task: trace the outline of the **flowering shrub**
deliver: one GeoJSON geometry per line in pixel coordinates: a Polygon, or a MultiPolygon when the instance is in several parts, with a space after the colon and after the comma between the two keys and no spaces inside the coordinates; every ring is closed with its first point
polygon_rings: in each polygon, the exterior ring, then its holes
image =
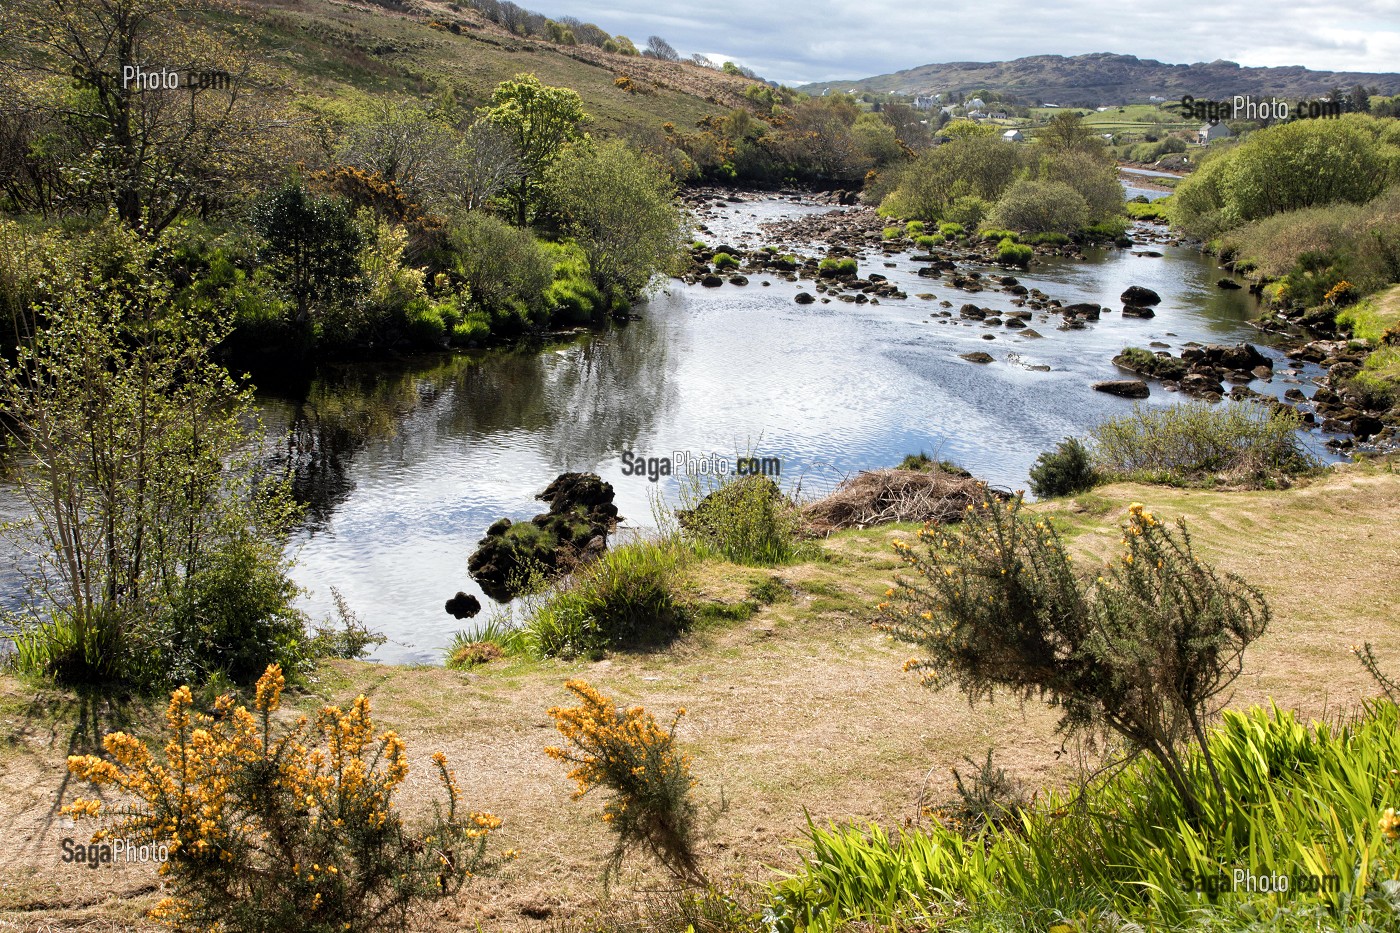
{"type": "MultiPolygon", "coordinates": [[[[275,735],[272,719],[286,681],[275,664],[257,682],[253,712],[221,697],[212,716],[196,713],[188,686],[173,692],[166,714],[168,736],[162,764],[136,737],[120,732],[108,735],[102,744],[115,761],[92,755],[68,758],[69,771],[96,785],[116,787],[135,801],[111,812],[116,820],[94,834],[94,841],[122,837],[134,843],[164,844],[170,855],[160,870],[172,892],[151,911],[151,916],[177,929],[364,931],[405,929],[412,904],[430,897],[455,893],[467,878],[488,866],[485,845],[501,821],[487,813],[462,811],[460,788],[441,751],[432,757],[448,799],[445,809],[436,807],[432,826],[422,836],[408,833],[391,800],[409,772],[405,744],[392,730],[375,736],[368,698],[359,696],[348,711],[331,705],[275,735]],[[311,731],[321,740],[314,749],[305,742],[311,731]]],[[[100,817],[104,811],[100,800],[76,799],[63,812],[79,817],[100,817]]]]}
{"type": "Polygon", "coordinates": [[[1134,502],[1123,525],[1122,555],[1094,574],[1077,571],[1053,527],[1046,520],[1023,517],[1020,497],[1005,504],[994,498],[970,509],[958,529],[925,527],[917,534],[925,550],[897,540],[893,547],[917,578],[899,580],[878,608],[886,615],[875,626],[918,645],[928,655],[905,664],[931,686],[953,681],[972,698],[989,698],[997,689],[1046,698],[1063,709],[1062,729],[1110,730],[1157,758],[1188,810],[1196,812],[1196,802],[1178,746],[1195,738],[1213,779],[1216,769],[1205,741],[1204,721],[1214,712],[1211,703],[1239,675],[1243,650],[1266,630],[1270,612],[1261,594],[1233,575],[1219,574],[1195,556],[1183,521],[1174,531],[1134,502]]]}
{"type": "Polygon", "coordinates": [[[697,853],[697,807],[691,796],[697,782],[690,774],[690,757],[677,752],[674,740],[675,726],[686,710],[679,708],[669,728],[664,730],[651,714],[638,705],[623,711],[585,681],[574,679],[564,685],[582,701],[574,708],[553,707],[547,710],[569,745],[545,749],[549,757],[576,765],[568,776],[578,784],[572,799],[578,799],[600,785],[614,792],[601,817],[617,834],[617,843],[607,865],[606,875],[614,875],[627,851],[638,847],[648,852],[680,880],[705,884],[697,853]]]}

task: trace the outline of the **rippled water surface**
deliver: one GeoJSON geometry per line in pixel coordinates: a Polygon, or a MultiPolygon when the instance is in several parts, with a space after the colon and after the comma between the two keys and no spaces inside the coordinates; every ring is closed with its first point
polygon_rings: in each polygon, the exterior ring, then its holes
{"type": "MultiPolygon", "coordinates": [[[[712,289],[673,283],[625,326],[545,351],[456,355],[395,367],[326,368],[301,390],[263,397],[269,428],[292,432],[299,491],[313,507],[306,527],[293,544],[309,611],[320,617],[331,607],[330,586],[338,588],[364,620],[393,638],[376,656],[391,661],[436,661],[460,623],[444,613],[443,602],[458,590],[481,594],[466,572],[466,559],[489,524],[501,515],[523,520],[545,509],[533,497],[562,470],[593,470],[614,484],[626,526],[649,526],[654,493],[674,501],[675,483],[622,475],[622,454],[666,456],[676,450],[733,457],[737,450],[782,458],[783,483],[818,493],[858,470],[891,465],[919,449],[956,461],[996,484],[1020,489],[1037,454],[1103,419],[1130,411],[1132,403],[1094,392],[1090,381],[1121,377],[1109,359],[1127,344],[1259,341],[1261,335],[1244,322],[1255,312],[1248,291],[1218,289],[1221,270],[1192,250],[1160,245],[1161,258],[1120,250],[1093,253],[1086,262],[1048,261],[1020,279],[1066,302],[1094,301],[1116,309],[1119,295],[1130,283],[1151,287],[1164,298],[1153,320],[1124,319],[1116,311],[1082,331],[1058,331],[1056,317],[1031,321],[1041,340],[1008,330],[933,318],[939,302],[912,297],[926,290],[952,302],[1009,310],[1011,296],[990,290],[969,296],[917,276],[910,256],[865,256],[861,270],[883,272],[912,296],[907,301],[797,305],[792,297],[813,284],[752,276],[749,286],[712,289]],[[958,356],[978,349],[996,357],[991,365],[970,364],[958,356]]],[[[774,199],[734,205],[710,224],[707,241],[754,247],[766,241],[756,228],[763,221],[814,209],[774,199]]],[[[1180,398],[1155,386],[1149,405],[1174,404],[1180,398]]],[[[1283,376],[1254,388],[1279,395],[1290,384],[1283,376]]]]}

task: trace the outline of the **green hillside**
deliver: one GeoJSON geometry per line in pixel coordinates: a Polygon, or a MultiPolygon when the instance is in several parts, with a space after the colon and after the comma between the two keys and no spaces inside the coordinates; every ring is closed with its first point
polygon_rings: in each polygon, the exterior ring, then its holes
{"type": "Polygon", "coordinates": [[[496,84],[521,72],[533,72],[546,84],[573,88],[583,97],[596,132],[611,133],[630,125],[654,127],[668,121],[688,128],[707,115],[722,114],[743,103],[742,92],[752,81],[689,63],[675,63],[606,52],[590,46],[563,46],[539,39],[513,35],[460,4],[418,4],[403,8],[314,0],[251,0],[237,24],[250,32],[260,51],[294,92],[347,101],[378,95],[453,96],[467,107],[483,104],[496,84]],[[635,91],[622,90],[613,83],[624,74],[632,79],[635,91]]]}

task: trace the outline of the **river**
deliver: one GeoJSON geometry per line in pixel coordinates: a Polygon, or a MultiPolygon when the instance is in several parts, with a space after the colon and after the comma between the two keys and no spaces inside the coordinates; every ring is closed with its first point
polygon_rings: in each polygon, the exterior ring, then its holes
{"type": "MultiPolygon", "coordinates": [[[[1009,311],[1011,296],[991,289],[969,297],[918,275],[910,254],[864,257],[861,271],[880,271],[911,296],[902,301],[797,305],[793,296],[813,284],[755,275],[747,286],[691,287],[676,281],[638,309],[638,320],[544,350],[460,353],[391,366],[322,367],[308,382],[261,395],[264,418],[274,437],[290,430],[299,493],[310,505],[308,520],[291,545],[306,609],[317,619],[329,613],[333,585],[367,624],[391,637],[374,657],[391,662],[438,662],[459,623],[444,612],[443,602],[460,589],[486,599],[467,574],[466,559],[489,524],[500,516],[525,519],[545,509],[533,496],[563,470],[593,470],[614,485],[625,528],[652,526],[653,499],[675,501],[676,483],[622,475],[623,453],[660,457],[679,450],[728,457],[747,452],[781,459],[783,485],[816,495],[859,470],[894,465],[907,453],[923,451],[956,461],[994,484],[1021,489],[1037,454],[1107,418],[1131,412],[1133,403],[1092,391],[1090,381],[1123,377],[1109,360],[1127,345],[1253,341],[1278,361],[1276,378],[1251,387],[1276,396],[1294,384],[1311,394],[1315,367],[1285,374],[1290,365],[1247,320],[1257,312],[1250,292],[1215,287],[1223,272],[1192,248],[1152,244],[1150,250],[1092,250],[1085,261],[1049,259],[1018,278],[1065,302],[1094,301],[1117,310],[1119,294],[1131,283],[1155,289],[1163,298],[1155,319],[1125,319],[1115,311],[1085,330],[1063,331],[1041,313],[1030,323],[1043,337],[936,317],[939,302],[913,297],[930,289],[941,299],[1009,311]],[[978,349],[996,358],[989,366],[965,362],[959,355],[978,349]]],[[[762,245],[759,223],[820,208],[769,197],[731,205],[709,223],[708,242],[762,245]]],[[[1147,405],[1170,405],[1182,399],[1155,386],[1147,405]]]]}

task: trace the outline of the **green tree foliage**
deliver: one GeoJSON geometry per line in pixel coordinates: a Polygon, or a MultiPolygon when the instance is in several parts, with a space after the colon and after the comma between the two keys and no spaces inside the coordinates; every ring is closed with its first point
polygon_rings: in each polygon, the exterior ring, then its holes
{"type": "Polygon", "coordinates": [[[289,606],[293,595],[279,543],[294,514],[283,485],[258,480],[252,397],[209,357],[228,327],[199,308],[172,302],[168,273],[155,249],[123,226],[112,224],[74,243],[48,237],[34,252],[45,279],[21,326],[26,336],[0,382],[8,444],[16,459],[15,480],[33,519],[10,529],[39,560],[30,615],[36,621],[17,640],[24,663],[71,681],[111,679],[150,685],[176,677],[200,677],[218,668],[235,675],[255,673],[272,660],[299,665],[303,643],[301,619],[289,606]]]}
{"type": "Polygon", "coordinates": [[[1073,111],[1063,111],[1054,115],[1036,135],[1036,146],[1052,153],[1082,153],[1101,156],[1106,148],[1104,140],[1073,111]]]}
{"type": "Polygon", "coordinates": [[[613,300],[630,301],[643,294],[658,274],[669,272],[688,239],[689,229],[675,201],[674,185],[667,174],[622,142],[612,141],[592,146],[573,145],[563,154],[549,178],[549,199],[567,229],[584,249],[593,279],[600,289],[613,300]]]}
{"type": "Polygon", "coordinates": [[[995,226],[1030,233],[1053,232],[1071,232],[1082,228],[1089,221],[1089,208],[1084,198],[1068,183],[1056,181],[1044,181],[1024,178],[1015,182],[997,202],[987,221],[995,226]]]}
{"type": "Polygon", "coordinates": [[[1236,146],[1203,163],[1200,169],[1177,187],[1172,206],[1173,222],[1193,235],[1208,239],[1239,225],[1284,212],[1342,202],[1360,204],[1371,200],[1400,179],[1400,125],[1361,114],[1348,114],[1338,119],[1292,121],[1257,131],[1236,146]]]}
{"type": "Polygon", "coordinates": [[[1048,498],[1070,495],[1091,489],[1101,480],[1088,450],[1077,438],[1069,438],[1059,443],[1055,451],[1047,451],[1040,454],[1029,473],[1030,488],[1037,497],[1048,498]]]}
{"type": "Polygon", "coordinates": [[[524,226],[540,203],[548,170],[567,143],[579,138],[582,125],[587,118],[581,97],[574,90],[543,85],[535,75],[522,74],[497,86],[492,95],[491,104],[483,113],[484,117],[504,130],[513,143],[520,161],[519,176],[506,185],[505,192],[512,205],[517,224],[524,226]]]}
{"type": "Polygon", "coordinates": [[[1024,149],[988,135],[975,135],[960,138],[926,151],[901,171],[899,183],[880,206],[890,215],[934,221],[941,219],[949,206],[959,198],[972,197],[994,202],[1025,167],[1024,149]]]}
{"type": "Polygon", "coordinates": [[[449,238],[453,251],[456,274],[462,279],[474,304],[498,318],[504,315],[516,318],[516,326],[537,321],[543,295],[553,282],[553,265],[530,231],[514,227],[491,215],[480,212],[468,212],[453,222],[449,238]]]}
{"type": "Polygon", "coordinates": [[[299,182],[292,182],[273,192],[255,206],[251,222],[265,242],[258,258],[272,267],[296,305],[296,319],[299,324],[311,323],[312,303],[344,299],[356,290],[359,274],[357,259],[364,240],[346,203],[334,197],[313,194],[299,182]]]}

